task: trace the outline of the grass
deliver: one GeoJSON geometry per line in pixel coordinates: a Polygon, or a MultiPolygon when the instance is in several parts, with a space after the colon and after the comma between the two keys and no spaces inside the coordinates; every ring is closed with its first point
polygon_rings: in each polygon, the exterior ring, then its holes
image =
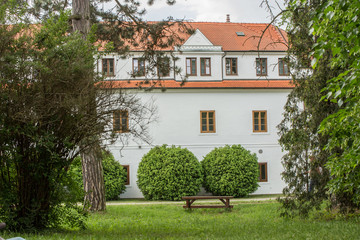
{"type": "MultiPolygon", "coordinates": [[[[259,202],[255,204],[236,204],[231,212],[220,209],[196,209],[192,211],[186,211],[179,205],[130,205],[108,206],[107,213],[91,214],[88,220],[88,230],[51,230],[37,234],[22,235],[28,240],[77,239],[81,240],[133,239],[287,239],[359,239],[360,233],[360,217],[347,220],[330,220],[288,219],[279,217],[278,209],[280,205],[276,202],[259,202]]],[[[11,233],[2,237],[8,238],[15,236],[11,233]]]]}

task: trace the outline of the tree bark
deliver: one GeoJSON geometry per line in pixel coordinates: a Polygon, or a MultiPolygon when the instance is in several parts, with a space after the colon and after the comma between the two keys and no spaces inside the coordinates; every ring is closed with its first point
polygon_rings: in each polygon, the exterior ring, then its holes
{"type": "Polygon", "coordinates": [[[73,29],[75,31],[77,31],[82,34],[85,39],[87,35],[90,31],[90,1],[88,0],[73,0],[72,3],[72,15],[71,17],[73,29]]]}
{"type": "Polygon", "coordinates": [[[86,194],[84,200],[84,206],[91,211],[102,211],[106,210],[105,191],[103,172],[103,169],[101,159],[101,150],[99,144],[93,144],[83,150],[81,154],[82,160],[82,166],[83,180],[84,190],[86,194]]]}
{"type": "MultiPolygon", "coordinates": [[[[102,211],[106,210],[105,192],[105,188],[103,175],[103,171],[101,159],[101,149],[98,141],[94,141],[91,145],[84,147],[81,153],[82,161],[83,182],[85,194],[84,203],[84,207],[88,208],[91,211],[102,211]]],[[[72,17],[71,15],[73,30],[77,31],[82,34],[82,35],[85,40],[90,30],[90,0],[73,0],[72,3],[72,17]]],[[[93,101],[90,105],[89,113],[96,115],[96,110],[95,95],[93,101]]]]}

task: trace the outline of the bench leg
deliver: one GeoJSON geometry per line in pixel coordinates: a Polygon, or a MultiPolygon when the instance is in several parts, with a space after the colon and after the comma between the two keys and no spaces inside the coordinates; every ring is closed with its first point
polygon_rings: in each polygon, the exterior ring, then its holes
{"type": "Polygon", "coordinates": [[[186,206],[189,210],[191,207],[191,205],[190,200],[186,200],[186,206]]]}

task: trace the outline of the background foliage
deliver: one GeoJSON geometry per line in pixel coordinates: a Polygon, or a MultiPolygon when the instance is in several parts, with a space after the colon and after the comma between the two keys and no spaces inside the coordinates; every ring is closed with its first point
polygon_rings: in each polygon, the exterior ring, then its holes
{"type": "Polygon", "coordinates": [[[157,146],[153,148],[145,155],[143,157],[139,165],[138,172],[138,179],[137,184],[145,198],[149,200],[181,200],[181,196],[192,195],[196,195],[200,189],[200,186],[202,182],[202,175],[201,166],[194,154],[187,149],[173,146],[169,148],[166,144],[162,146],[157,146]]]}
{"type": "Polygon", "coordinates": [[[324,57],[324,52],[331,52],[332,57],[330,65],[331,69],[342,69],[336,76],[330,79],[324,91],[326,94],[323,99],[337,104],[341,109],[324,120],[321,125],[321,133],[331,136],[325,148],[333,153],[327,165],[331,173],[332,179],[328,186],[330,193],[336,196],[335,200],[343,212],[360,208],[360,128],[359,124],[360,120],[360,91],[359,87],[360,83],[360,40],[359,36],[360,28],[360,2],[355,0],[332,0],[323,3],[316,13],[313,19],[312,31],[319,36],[316,44],[314,47],[314,62],[313,66],[317,68],[318,64],[324,57]]]}
{"type": "Polygon", "coordinates": [[[206,155],[201,163],[204,174],[204,186],[207,191],[215,195],[223,195],[225,196],[230,195],[236,197],[241,197],[246,196],[250,193],[254,192],[258,187],[259,169],[256,155],[251,153],[240,145],[236,145],[228,146],[216,148],[206,155]]]}

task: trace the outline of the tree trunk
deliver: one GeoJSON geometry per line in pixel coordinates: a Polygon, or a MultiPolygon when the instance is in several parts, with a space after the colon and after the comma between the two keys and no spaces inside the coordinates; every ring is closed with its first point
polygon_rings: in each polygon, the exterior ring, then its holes
{"type": "MultiPolygon", "coordinates": [[[[83,149],[81,153],[82,161],[83,182],[85,194],[84,202],[85,206],[91,211],[102,211],[106,210],[105,192],[105,188],[103,175],[103,171],[101,159],[101,150],[98,141],[95,141],[95,143],[90,145],[83,149]]],[[[90,0],[72,0],[72,22],[73,30],[78,32],[82,34],[83,38],[85,39],[90,31],[90,0]]],[[[96,115],[95,98],[97,96],[94,96],[93,102],[90,106],[89,113],[96,115]]]]}
{"type": "Polygon", "coordinates": [[[99,144],[93,144],[86,148],[81,152],[82,162],[82,166],[83,180],[84,190],[86,193],[84,200],[84,206],[91,211],[102,211],[106,210],[105,191],[102,163],[101,160],[101,150],[99,144]]]}
{"type": "Polygon", "coordinates": [[[72,3],[72,17],[71,15],[73,30],[77,31],[82,34],[85,39],[87,35],[90,31],[90,1],[88,0],[73,0],[72,3]]]}

